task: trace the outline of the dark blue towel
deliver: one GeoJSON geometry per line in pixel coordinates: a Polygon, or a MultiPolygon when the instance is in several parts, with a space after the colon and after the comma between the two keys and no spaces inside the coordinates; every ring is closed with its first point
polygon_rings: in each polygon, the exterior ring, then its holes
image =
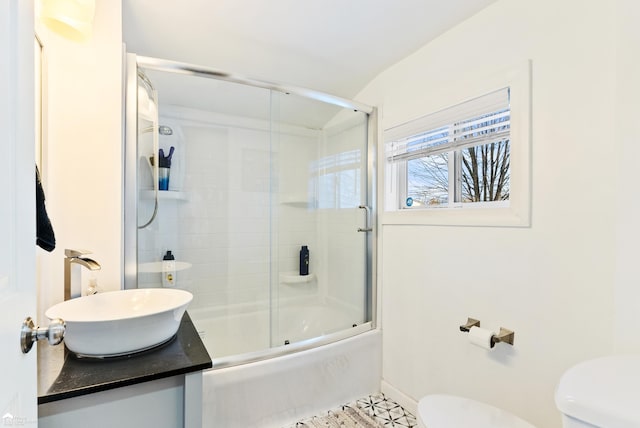
{"type": "Polygon", "coordinates": [[[48,216],[45,205],[45,197],[40,178],[38,169],[36,164],[36,218],[37,222],[36,227],[36,244],[46,251],[50,252],[55,249],[55,236],[52,225],[48,216]]]}

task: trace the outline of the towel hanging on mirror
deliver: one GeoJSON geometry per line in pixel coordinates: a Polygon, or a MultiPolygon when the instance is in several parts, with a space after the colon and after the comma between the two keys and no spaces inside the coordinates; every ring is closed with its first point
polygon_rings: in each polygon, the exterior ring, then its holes
{"type": "Polygon", "coordinates": [[[36,166],[36,244],[46,251],[50,252],[55,249],[55,236],[54,231],[46,210],[45,201],[45,197],[37,165],[36,166]]]}

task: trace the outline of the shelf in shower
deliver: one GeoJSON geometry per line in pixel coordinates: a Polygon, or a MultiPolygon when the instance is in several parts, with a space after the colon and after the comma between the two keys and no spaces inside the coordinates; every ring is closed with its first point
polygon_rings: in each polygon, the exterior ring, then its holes
{"type": "Polygon", "coordinates": [[[307,275],[300,275],[295,271],[293,272],[284,272],[280,273],[280,282],[283,284],[302,284],[311,282],[315,280],[315,273],[310,273],[307,275]]]}
{"type": "Polygon", "coordinates": [[[306,201],[289,201],[287,202],[282,202],[282,205],[293,206],[291,207],[302,208],[309,208],[310,204],[306,201]]]}
{"type": "MultiPolygon", "coordinates": [[[[141,272],[147,273],[162,272],[162,261],[154,262],[140,263],[138,266],[138,271],[141,272]]],[[[192,264],[188,262],[175,261],[175,270],[179,271],[188,269],[192,267],[192,264]]]]}
{"type": "MultiPolygon", "coordinates": [[[[158,198],[161,200],[180,200],[184,201],[188,200],[188,196],[186,192],[168,190],[168,191],[162,190],[158,192],[158,198]]],[[[140,193],[142,199],[151,200],[155,198],[155,190],[142,190],[140,193]]]]}
{"type": "Polygon", "coordinates": [[[279,202],[283,205],[299,208],[313,208],[317,205],[314,200],[309,198],[307,194],[281,194],[279,202]]]}

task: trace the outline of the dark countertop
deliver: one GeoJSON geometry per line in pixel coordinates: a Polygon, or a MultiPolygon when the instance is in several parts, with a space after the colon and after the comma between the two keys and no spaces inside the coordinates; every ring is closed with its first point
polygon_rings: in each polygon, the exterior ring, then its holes
{"type": "Polygon", "coordinates": [[[38,404],[42,404],[150,381],[212,368],[212,361],[187,312],[185,312],[178,331],[174,338],[157,348],[130,356],[105,359],[78,358],[61,346],[51,346],[45,341],[38,342],[38,404]]]}

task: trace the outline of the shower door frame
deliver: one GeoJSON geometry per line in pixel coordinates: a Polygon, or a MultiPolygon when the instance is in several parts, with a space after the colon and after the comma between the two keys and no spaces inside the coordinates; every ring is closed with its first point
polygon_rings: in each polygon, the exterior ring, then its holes
{"type": "MultiPolygon", "coordinates": [[[[362,176],[367,178],[367,190],[363,204],[369,208],[368,213],[370,217],[367,221],[371,230],[366,232],[365,294],[364,298],[365,316],[371,329],[377,328],[377,283],[376,278],[377,254],[376,250],[377,238],[377,186],[376,167],[378,130],[377,125],[377,109],[371,106],[311,89],[285,85],[242,76],[203,66],[180,62],[137,55],[133,53],[125,53],[124,64],[123,106],[124,176],[123,225],[123,268],[124,274],[123,289],[138,288],[137,239],[138,225],[137,212],[138,208],[137,181],[137,142],[138,136],[137,85],[138,68],[202,77],[247,85],[267,89],[286,94],[293,94],[367,114],[367,137],[366,158],[367,172],[362,176]]],[[[286,347],[293,351],[315,346],[326,341],[313,338],[302,342],[297,346],[286,347]]],[[[353,334],[357,334],[362,328],[354,329],[353,334]]],[[[338,334],[336,338],[342,338],[345,334],[338,334]]]]}

